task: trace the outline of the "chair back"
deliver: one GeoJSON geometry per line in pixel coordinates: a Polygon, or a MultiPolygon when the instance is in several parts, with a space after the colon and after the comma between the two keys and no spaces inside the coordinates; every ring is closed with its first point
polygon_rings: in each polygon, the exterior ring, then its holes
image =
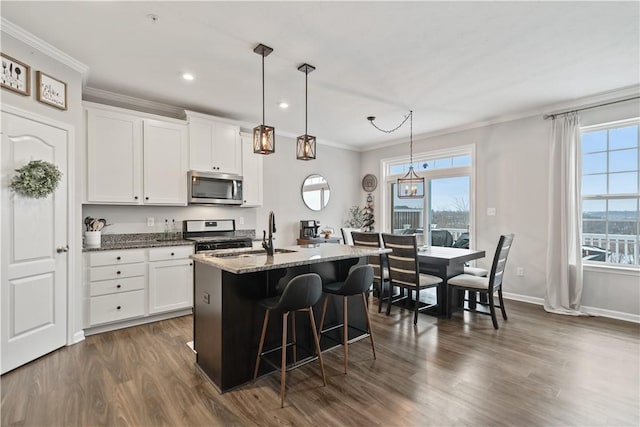
{"type": "Polygon", "coordinates": [[[431,245],[433,246],[452,247],[454,242],[453,235],[447,230],[431,230],[431,245]]]}
{"type": "Polygon", "coordinates": [[[277,305],[274,309],[284,311],[293,311],[312,306],[316,304],[320,299],[322,295],[322,282],[320,276],[315,273],[306,273],[297,276],[290,280],[285,287],[282,293],[279,301],[277,305]]]}
{"type": "Polygon", "coordinates": [[[463,232],[454,243],[452,247],[456,248],[460,248],[469,249],[469,233],[467,232],[463,232]]]}
{"type": "Polygon", "coordinates": [[[392,253],[387,255],[391,283],[409,286],[416,286],[419,282],[419,273],[417,253],[417,243],[415,235],[400,235],[383,233],[382,236],[385,248],[392,249],[392,253]]]}
{"type": "Polygon", "coordinates": [[[497,246],[493,261],[490,275],[489,288],[490,291],[495,291],[500,288],[503,280],[503,275],[506,265],[508,255],[514,238],[514,234],[510,234],[508,235],[501,235],[497,246]]]}
{"type": "Polygon", "coordinates": [[[341,232],[343,237],[343,243],[346,245],[353,246],[354,244],[352,236],[352,232],[358,232],[361,230],[358,228],[341,228],[341,232]]]}
{"type": "Polygon", "coordinates": [[[372,285],[374,278],[374,268],[370,265],[356,265],[351,268],[342,288],[340,293],[343,295],[357,295],[366,292],[372,285]]]}
{"type": "MultiPolygon", "coordinates": [[[[379,233],[371,232],[357,232],[355,231],[350,234],[352,234],[354,246],[361,246],[365,247],[378,248],[382,247],[379,233]]],[[[378,284],[380,281],[382,276],[383,256],[372,256],[368,257],[368,262],[373,268],[374,279],[378,284]]]]}

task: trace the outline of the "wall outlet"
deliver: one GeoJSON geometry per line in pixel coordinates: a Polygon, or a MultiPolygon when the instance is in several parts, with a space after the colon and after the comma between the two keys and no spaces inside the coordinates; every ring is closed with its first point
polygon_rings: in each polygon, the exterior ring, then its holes
{"type": "Polygon", "coordinates": [[[149,227],[153,227],[155,224],[155,218],[153,217],[147,217],[147,226],[149,227]]]}
{"type": "Polygon", "coordinates": [[[525,272],[523,267],[517,267],[516,270],[516,276],[524,276],[525,272]]]}
{"type": "Polygon", "coordinates": [[[496,208],[487,208],[487,216],[495,216],[496,214],[496,208]]]}
{"type": "Polygon", "coordinates": [[[245,224],[245,220],[243,216],[240,216],[239,219],[239,225],[243,225],[245,224]]]}

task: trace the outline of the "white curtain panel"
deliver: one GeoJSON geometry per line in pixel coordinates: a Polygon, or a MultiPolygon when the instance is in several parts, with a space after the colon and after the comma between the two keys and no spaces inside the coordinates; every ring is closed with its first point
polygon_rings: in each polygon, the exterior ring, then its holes
{"type": "Polygon", "coordinates": [[[559,314],[574,315],[585,315],[581,310],[581,302],[583,283],[581,237],[581,145],[578,113],[571,113],[554,119],[553,123],[550,158],[549,196],[549,208],[546,268],[546,291],[544,307],[546,311],[559,314]]]}

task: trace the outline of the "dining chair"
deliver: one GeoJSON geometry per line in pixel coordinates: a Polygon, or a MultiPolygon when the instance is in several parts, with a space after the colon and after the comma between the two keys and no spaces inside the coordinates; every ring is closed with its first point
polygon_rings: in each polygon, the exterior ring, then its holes
{"type": "Polygon", "coordinates": [[[348,228],[344,227],[340,229],[343,237],[343,243],[346,245],[352,246],[354,245],[352,236],[352,232],[359,232],[362,230],[359,228],[348,228]]]}
{"type": "Polygon", "coordinates": [[[434,246],[449,247],[453,246],[454,242],[453,235],[447,230],[437,229],[433,229],[435,230],[431,230],[431,245],[434,246]]]}
{"type": "MultiPolygon", "coordinates": [[[[378,312],[381,313],[382,305],[384,299],[385,289],[387,293],[387,300],[390,299],[393,288],[389,286],[389,271],[385,261],[386,257],[382,255],[372,256],[368,257],[368,264],[373,267],[374,274],[373,285],[378,298],[378,312]]],[[[381,248],[382,244],[380,234],[375,232],[351,232],[354,246],[359,246],[377,248],[381,248]]]]}
{"type": "Polygon", "coordinates": [[[448,279],[447,284],[448,299],[450,304],[448,312],[450,318],[454,307],[453,294],[454,291],[469,291],[470,294],[478,293],[485,296],[487,302],[476,302],[476,304],[485,305],[489,305],[490,313],[474,310],[470,310],[478,313],[491,315],[494,329],[499,329],[495,309],[494,293],[498,293],[500,308],[502,313],[503,319],[508,320],[504,306],[502,290],[503,277],[508,255],[513,243],[514,234],[508,235],[501,235],[494,256],[490,273],[488,277],[482,277],[470,274],[461,274],[448,279]]]}
{"type": "Polygon", "coordinates": [[[426,304],[421,307],[419,296],[421,290],[435,287],[442,282],[442,278],[419,272],[418,258],[417,253],[417,241],[415,235],[400,235],[383,233],[382,235],[384,246],[393,252],[387,255],[390,279],[390,287],[396,286],[403,290],[408,290],[408,294],[405,297],[404,293],[398,298],[390,300],[387,307],[387,315],[389,315],[392,303],[405,299],[411,296],[411,292],[415,290],[414,320],[414,324],[417,324],[417,320],[418,312],[439,306],[437,300],[435,304],[426,304]]]}

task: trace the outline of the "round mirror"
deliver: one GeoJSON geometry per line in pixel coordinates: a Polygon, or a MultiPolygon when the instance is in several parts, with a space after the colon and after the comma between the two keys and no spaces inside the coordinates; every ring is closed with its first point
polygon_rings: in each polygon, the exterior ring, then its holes
{"type": "Polygon", "coordinates": [[[326,207],[328,203],[330,195],[330,188],[325,178],[320,175],[315,174],[307,177],[303,183],[302,190],[302,197],[305,204],[308,208],[314,211],[319,211],[326,207]]]}

